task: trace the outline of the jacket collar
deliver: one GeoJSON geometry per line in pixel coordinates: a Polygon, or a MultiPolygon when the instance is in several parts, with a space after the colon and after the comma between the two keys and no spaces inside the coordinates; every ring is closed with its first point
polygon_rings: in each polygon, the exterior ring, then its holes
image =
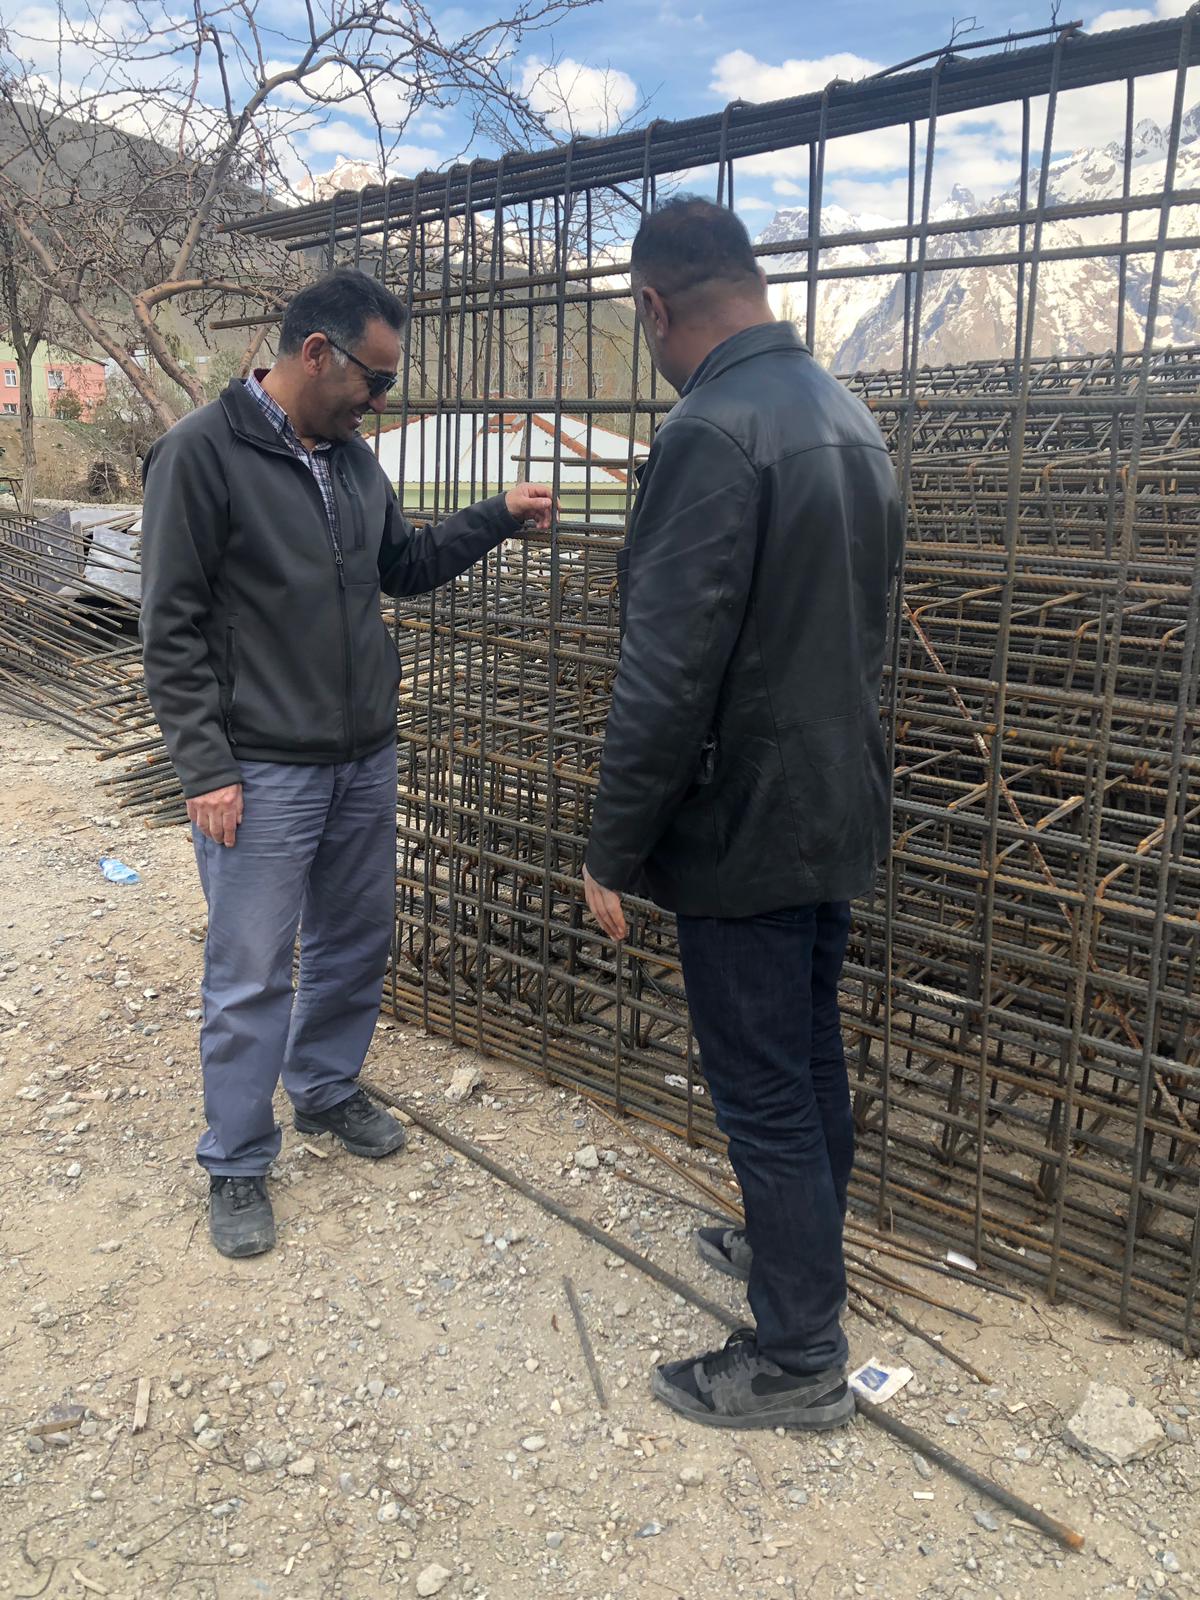
{"type": "Polygon", "coordinates": [[[249,442],[271,451],[287,451],[287,447],[261,406],[250,393],[241,378],[234,378],[219,396],[219,402],[234,433],[249,442]]]}
{"type": "Polygon", "coordinates": [[[794,325],[786,320],[751,327],[733,335],[714,347],[695,370],[680,392],[681,398],[687,395],[696,387],[722,374],[737,364],[764,353],[780,351],[807,352],[807,348],[794,325]]]}
{"type": "MultiPolygon", "coordinates": [[[[260,404],[254,397],[240,378],[234,378],[218,398],[233,433],[265,450],[293,457],[292,452],[260,404]]],[[[365,439],[360,434],[347,441],[330,441],[329,455],[356,451],[360,445],[375,460],[374,453],[365,439]]]]}

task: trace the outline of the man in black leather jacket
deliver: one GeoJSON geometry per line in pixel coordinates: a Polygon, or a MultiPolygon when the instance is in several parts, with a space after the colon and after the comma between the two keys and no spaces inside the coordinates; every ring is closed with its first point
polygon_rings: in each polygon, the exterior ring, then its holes
{"type": "Polygon", "coordinates": [[[746,1229],[701,1229],[697,1248],[710,1266],[746,1280],[757,1329],[740,1330],[722,1350],[658,1367],[651,1384],[657,1396],[691,1419],[716,1426],[832,1428],[853,1414],[840,1319],[847,1289],[841,1239],[854,1140],[837,996],[853,898],[869,893],[887,843],[890,785],[878,708],[891,584],[901,554],[902,516],[893,468],[869,411],[815,362],[791,324],[775,322],[746,230],[729,210],[687,197],[669,202],[645,220],[632,246],[632,294],[653,361],[681,397],[659,429],[642,477],[620,567],[623,637],[586,857],[585,888],[592,913],[615,940],[627,933],[619,893],[637,889],[677,915],[684,978],[706,1078],[744,1196],[746,1229]]]}

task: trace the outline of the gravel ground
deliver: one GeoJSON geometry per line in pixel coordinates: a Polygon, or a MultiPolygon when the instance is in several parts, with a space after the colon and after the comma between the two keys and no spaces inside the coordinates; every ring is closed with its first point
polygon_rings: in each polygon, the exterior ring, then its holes
{"type": "MultiPolygon", "coordinates": [[[[713,1346],[725,1333],[707,1318],[414,1127],[406,1154],[374,1165],[286,1128],[273,1186],[281,1242],[272,1255],[234,1264],[212,1254],[206,1238],[204,1181],[192,1157],[200,1110],[195,1050],[203,909],[186,836],[120,821],[94,761],[51,729],[0,714],[0,1418],[0,1593],[13,1595],[364,1600],[400,1594],[488,1597],[691,1597],[1002,1596],[1006,1600],[1199,1595],[1200,1369],[1163,1343],[1128,1336],[1079,1310],[1000,1298],[885,1259],[885,1267],[981,1318],[978,1324],[904,1301],[905,1312],[988,1375],[982,1386],[894,1324],[849,1323],[854,1358],[901,1358],[917,1376],[891,1405],[897,1415],[1084,1534],[1085,1552],[1068,1554],[862,1421],[834,1435],[736,1434],[694,1429],[649,1398],[646,1375],[655,1360],[713,1346]],[[1149,1409],[1164,1430],[1157,1452],[1122,1469],[1097,1466],[1062,1441],[1063,1427],[1093,1380],[1120,1385],[1149,1409]],[[573,1279],[609,1397],[598,1406],[563,1289],[573,1279]],[[108,851],[140,870],[141,884],[117,888],[101,878],[96,861],[108,851]],[[57,1414],[84,1418],[66,1433],[32,1431],[57,1414]],[[137,1391],[149,1384],[147,1424],[134,1431],[137,1391]]],[[[671,1189],[677,1178],[575,1096],[384,1019],[368,1071],[565,1203],[734,1310],[739,1287],[696,1264],[689,1237],[696,1213],[629,1186],[612,1163],[671,1189]],[[453,1073],[476,1065],[483,1081],[459,1107],[444,1097],[453,1073]],[[595,1145],[596,1168],[575,1161],[595,1145]]]]}

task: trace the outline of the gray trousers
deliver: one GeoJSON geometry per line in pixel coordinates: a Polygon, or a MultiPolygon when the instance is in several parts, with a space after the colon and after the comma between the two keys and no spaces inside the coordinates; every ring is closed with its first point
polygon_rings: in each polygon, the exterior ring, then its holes
{"type": "Polygon", "coordinates": [[[192,830],[208,914],[200,1043],[207,1128],[199,1142],[196,1159],[213,1174],[264,1174],[282,1146],[271,1100],[280,1075],[293,1104],[305,1114],[326,1110],[352,1095],[379,1012],[393,923],[395,891],[396,747],[392,745],[356,762],[322,767],[243,761],[244,818],[229,849],[192,830]],[[301,944],[299,983],[293,994],[293,958],[298,927],[301,944]]]}

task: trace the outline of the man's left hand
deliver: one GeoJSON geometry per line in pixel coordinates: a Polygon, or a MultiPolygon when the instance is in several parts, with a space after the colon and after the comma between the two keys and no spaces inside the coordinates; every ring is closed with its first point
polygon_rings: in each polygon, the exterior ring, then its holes
{"type": "Polygon", "coordinates": [[[598,884],[585,866],[583,870],[583,879],[587,903],[594,917],[606,934],[615,941],[619,942],[625,939],[628,930],[619,894],[598,884]]]}
{"type": "Polygon", "coordinates": [[[554,504],[552,491],[548,486],[522,482],[507,491],[505,496],[507,508],[512,516],[526,523],[532,523],[538,530],[545,531],[549,529],[554,504]]]}

